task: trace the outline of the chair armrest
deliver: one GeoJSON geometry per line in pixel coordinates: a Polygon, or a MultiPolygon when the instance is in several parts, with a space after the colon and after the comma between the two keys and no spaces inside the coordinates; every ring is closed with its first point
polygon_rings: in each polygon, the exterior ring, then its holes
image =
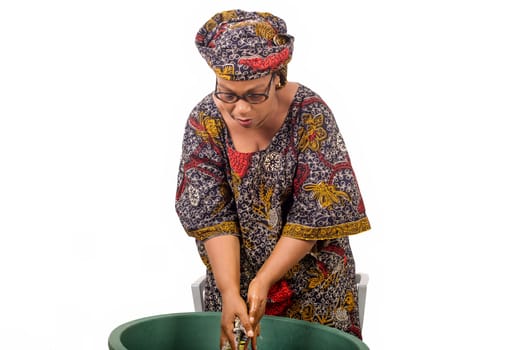
{"type": "Polygon", "coordinates": [[[206,277],[205,275],[202,275],[191,284],[192,296],[193,298],[194,308],[196,312],[202,312],[203,310],[203,306],[204,288],[206,277]]]}

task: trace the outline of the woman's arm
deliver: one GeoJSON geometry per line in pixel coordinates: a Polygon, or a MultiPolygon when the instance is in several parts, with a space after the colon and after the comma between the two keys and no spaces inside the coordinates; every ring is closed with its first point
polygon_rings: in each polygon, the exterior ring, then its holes
{"type": "Polygon", "coordinates": [[[279,280],[295,265],[307,254],[311,251],[316,242],[315,240],[303,240],[287,237],[281,237],[270,256],[259,270],[255,278],[251,281],[248,292],[248,300],[250,321],[253,327],[257,327],[258,324],[265,312],[267,298],[270,287],[279,280]]]}
{"type": "Polygon", "coordinates": [[[246,305],[240,294],[240,245],[238,237],[231,235],[223,235],[210,238],[204,242],[212,271],[222,298],[222,313],[221,326],[220,347],[221,349],[227,339],[234,350],[234,336],[233,329],[235,317],[239,317],[240,320],[247,332],[248,337],[253,337],[253,331],[248,318],[247,309],[246,305]]]}
{"type": "Polygon", "coordinates": [[[256,278],[270,287],[279,280],[295,265],[307,254],[311,251],[317,240],[304,240],[287,237],[281,237],[270,256],[263,265],[258,272],[256,278]]]}
{"type": "Polygon", "coordinates": [[[238,237],[231,235],[222,235],[220,236],[216,236],[206,240],[204,243],[218,288],[223,296],[230,294],[240,294],[240,247],[238,237]]]}

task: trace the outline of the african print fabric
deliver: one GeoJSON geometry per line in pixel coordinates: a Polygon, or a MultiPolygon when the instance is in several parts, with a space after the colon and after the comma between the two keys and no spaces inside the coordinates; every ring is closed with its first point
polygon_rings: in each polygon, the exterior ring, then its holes
{"type": "Polygon", "coordinates": [[[188,235],[196,239],[198,251],[208,271],[204,305],[205,311],[221,311],[221,298],[211,271],[203,241],[218,235],[235,235],[239,237],[241,248],[241,293],[245,299],[249,283],[270,254],[281,236],[310,240],[318,240],[311,253],[307,255],[270,289],[266,313],[321,323],[361,337],[355,276],[355,266],[348,236],[370,229],[361,195],[345,144],[330,109],[318,95],[300,84],[284,123],[265,150],[251,153],[243,153],[235,151],[226,126],[210,94],[193,109],[186,126],[178,180],[176,208],[182,224],[188,235]]]}
{"type": "Polygon", "coordinates": [[[195,43],[200,53],[218,77],[228,80],[249,80],[256,79],[284,68],[290,61],[292,56],[294,37],[287,33],[287,27],[284,20],[267,12],[250,12],[237,9],[217,13],[200,28],[195,38],[195,43]]]}

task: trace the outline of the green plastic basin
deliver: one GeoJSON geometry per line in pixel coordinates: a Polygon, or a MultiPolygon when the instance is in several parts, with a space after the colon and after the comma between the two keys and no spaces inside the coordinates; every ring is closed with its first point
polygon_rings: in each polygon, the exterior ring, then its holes
{"type": "MultiPolygon", "coordinates": [[[[110,350],[170,350],[174,349],[197,350],[212,350],[219,349],[219,335],[221,314],[217,312],[191,312],[160,315],[143,318],[128,322],[117,327],[110,334],[108,344],[110,350]]],[[[321,349],[338,350],[369,349],[361,340],[354,336],[336,329],[318,324],[284,317],[266,316],[261,321],[261,335],[258,339],[258,350],[317,350],[321,349]]]]}

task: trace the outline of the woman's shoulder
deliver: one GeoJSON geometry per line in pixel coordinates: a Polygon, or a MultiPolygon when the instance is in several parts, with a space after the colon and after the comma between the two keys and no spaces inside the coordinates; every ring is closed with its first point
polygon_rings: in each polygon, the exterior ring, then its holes
{"type": "Polygon", "coordinates": [[[186,143],[194,145],[212,144],[221,148],[225,141],[226,128],[217,106],[214,102],[212,94],[209,94],[194,106],[186,122],[185,133],[186,143]]]}
{"type": "Polygon", "coordinates": [[[311,114],[326,113],[331,114],[331,111],[329,107],[322,97],[316,92],[310,88],[300,83],[294,99],[294,106],[299,114],[311,114]]]}
{"type": "Polygon", "coordinates": [[[219,117],[220,114],[211,94],[208,94],[197,103],[193,108],[190,115],[190,118],[197,118],[203,115],[210,117],[219,117]]]}
{"type": "Polygon", "coordinates": [[[298,83],[298,88],[294,99],[295,103],[307,105],[314,103],[326,104],[322,98],[317,92],[305,85],[298,83]]]}

